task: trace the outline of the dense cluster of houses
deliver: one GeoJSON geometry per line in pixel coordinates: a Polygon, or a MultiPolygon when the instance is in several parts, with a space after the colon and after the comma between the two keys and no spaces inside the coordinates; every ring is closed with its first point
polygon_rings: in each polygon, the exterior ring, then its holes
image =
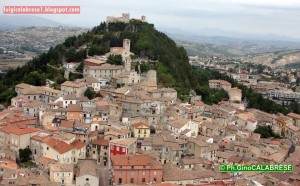
{"type": "Polygon", "coordinates": [[[248,109],[241,99],[241,89],[233,88],[229,82],[217,80],[211,80],[209,84],[211,88],[216,89],[222,88],[229,93],[230,99],[214,105],[206,105],[197,97],[192,97],[191,102],[181,102],[177,97],[177,92],[174,88],[158,87],[156,80],[156,71],[150,70],[144,77],[135,71],[131,71],[130,62],[130,41],[125,39],[123,47],[112,48],[110,53],[116,53],[121,54],[125,62],[125,66],[117,66],[108,64],[104,61],[94,58],[86,59],[84,67],[84,78],[65,82],[61,86],[61,91],[45,86],[34,86],[22,83],[15,86],[17,96],[11,99],[11,104],[7,109],[0,111],[0,185],[74,185],[78,186],[87,185],[100,185],[104,179],[111,185],[193,185],[255,185],[259,183],[263,185],[295,185],[300,184],[299,150],[300,128],[300,115],[293,113],[287,115],[266,113],[255,109],[248,109]],[[218,167],[223,164],[294,164],[294,173],[221,173],[218,167]],[[19,161],[20,149],[30,148],[32,161],[36,166],[30,169],[19,166],[15,161],[19,161]],[[271,126],[274,131],[281,135],[283,139],[263,138],[254,131],[257,126],[271,126]],[[85,90],[90,87],[102,96],[90,99],[84,96],[85,90]],[[125,85],[117,89],[112,82],[118,82],[125,85]],[[101,176],[107,170],[107,176],[101,176]]]}

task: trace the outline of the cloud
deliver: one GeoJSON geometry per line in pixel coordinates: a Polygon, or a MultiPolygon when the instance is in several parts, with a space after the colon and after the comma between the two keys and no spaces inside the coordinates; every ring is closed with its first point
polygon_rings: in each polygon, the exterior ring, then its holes
{"type": "Polygon", "coordinates": [[[29,1],[20,0],[2,1],[1,3],[5,5],[81,5],[81,15],[42,15],[43,17],[67,24],[82,26],[93,26],[98,25],[101,21],[105,21],[106,16],[120,16],[122,12],[129,12],[132,17],[139,17],[146,14],[148,21],[158,26],[176,27],[182,29],[198,31],[196,30],[207,28],[212,28],[236,31],[239,32],[245,32],[284,35],[300,38],[300,25],[298,25],[300,14],[300,0],[175,0],[115,0],[111,1],[103,0],[31,0],[29,1]]]}

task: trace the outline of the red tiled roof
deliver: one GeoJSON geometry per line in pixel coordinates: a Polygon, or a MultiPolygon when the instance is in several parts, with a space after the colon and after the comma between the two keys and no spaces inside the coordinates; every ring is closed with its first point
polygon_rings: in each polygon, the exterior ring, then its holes
{"type": "Polygon", "coordinates": [[[97,136],[99,131],[95,130],[96,131],[93,131],[89,133],[89,137],[97,136]]]}
{"type": "Polygon", "coordinates": [[[52,148],[61,154],[62,154],[71,150],[72,149],[74,148],[70,145],[62,141],[56,139],[50,138],[47,139],[43,142],[45,143],[52,148]]]}
{"type": "Polygon", "coordinates": [[[135,123],[131,125],[132,127],[137,128],[145,126],[145,127],[150,128],[148,125],[143,122],[137,122],[139,123],[135,123]]]}
{"type": "Polygon", "coordinates": [[[15,163],[17,162],[13,160],[8,158],[0,158],[0,162],[7,162],[11,163],[15,163]]]}
{"type": "Polygon", "coordinates": [[[80,149],[84,147],[85,145],[85,143],[77,140],[76,140],[72,142],[71,145],[73,148],[80,149]]]}
{"type": "Polygon", "coordinates": [[[67,111],[70,112],[82,112],[83,110],[83,108],[78,104],[72,104],[68,105],[67,111]]]}
{"type": "Polygon", "coordinates": [[[298,114],[293,113],[289,113],[287,116],[294,118],[300,119],[300,115],[298,114]]]}
{"type": "Polygon", "coordinates": [[[16,124],[20,122],[22,123],[23,122],[31,122],[31,123],[36,121],[36,118],[31,116],[27,117],[29,116],[23,116],[19,117],[13,116],[9,116],[11,117],[7,117],[1,120],[0,121],[0,125],[16,124]]]}
{"type": "Polygon", "coordinates": [[[197,101],[193,102],[193,105],[196,106],[202,106],[206,105],[202,102],[200,101],[197,101]]]}
{"type": "Polygon", "coordinates": [[[22,135],[26,134],[40,131],[40,129],[34,128],[20,128],[16,126],[7,126],[0,128],[0,131],[2,131],[6,133],[10,133],[18,135],[22,135]]]}
{"type": "Polygon", "coordinates": [[[133,155],[129,154],[131,155],[113,155],[111,156],[112,164],[115,166],[134,166],[146,166],[151,164],[151,160],[153,159],[147,156],[139,155],[133,155]]]}
{"type": "Polygon", "coordinates": [[[60,126],[62,127],[69,128],[73,128],[74,124],[74,121],[62,120],[60,126]]]}
{"type": "Polygon", "coordinates": [[[12,113],[8,110],[4,110],[0,111],[0,116],[4,116],[5,115],[10,114],[12,113]]]}
{"type": "Polygon", "coordinates": [[[32,136],[31,139],[42,142],[48,137],[43,137],[36,135],[34,136],[32,136]]]}
{"type": "Polygon", "coordinates": [[[92,144],[95,145],[105,146],[109,146],[109,140],[105,140],[105,139],[98,138],[98,139],[92,141],[92,144]]]}
{"type": "Polygon", "coordinates": [[[56,160],[45,157],[41,156],[43,157],[39,157],[36,161],[41,164],[46,165],[48,165],[50,163],[56,162],[54,161],[56,160]]]}

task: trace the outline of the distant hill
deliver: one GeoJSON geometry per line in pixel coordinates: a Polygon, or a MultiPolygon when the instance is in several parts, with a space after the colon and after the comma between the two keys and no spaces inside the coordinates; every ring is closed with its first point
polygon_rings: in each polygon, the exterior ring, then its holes
{"type": "Polygon", "coordinates": [[[271,52],[291,50],[300,49],[300,44],[299,40],[291,38],[272,35],[256,35],[237,33],[229,33],[225,31],[209,29],[210,30],[204,29],[196,33],[179,29],[160,28],[160,30],[164,31],[168,36],[175,40],[178,45],[184,46],[188,53],[188,55],[209,56],[216,56],[239,57],[260,54],[271,52]]]}
{"type": "Polygon", "coordinates": [[[41,26],[64,26],[64,25],[58,22],[53,21],[48,19],[36,16],[30,15],[0,15],[0,30],[5,30],[18,28],[22,27],[41,26]]]}
{"type": "Polygon", "coordinates": [[[273,67],[284,66],[292,68],[292,67],[299,66],[298,64],[300,63],[300,50],[286,50],[288,51],[284,51],[267,53],[243,59],[243,61],[252,62],[256,63],[261,64],[267,65],[273,67]]]}

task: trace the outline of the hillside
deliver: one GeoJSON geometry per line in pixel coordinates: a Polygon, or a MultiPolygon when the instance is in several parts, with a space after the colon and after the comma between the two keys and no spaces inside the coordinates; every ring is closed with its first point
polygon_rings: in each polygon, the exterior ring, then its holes
{"type": "Polygon", "coordinates": [[[203,57],[221,56],[230,57],[238,57],[249,56],[262,55],[265,53],[270,53],[280,51],[284,51],[295,50],[300,48],[300,42],[296,42],[280,40],[248,39],[242,39],[229,37],[217,36],[204,36],[199,34],[191,33],[184,32],[176,33],[176,29],[175,31],[168,31],[167,34],[180,46],[184,46],[188,53],[188,55],[197,55],[203,57]]]}
{"type": "MultiPolygon", "coordinates": [[[[246,87],[237,84],[229,77],[214,70],[204,69],[193,69],[188,62],[187,53],[183,47],[177,47],[176,43],[163,33],[156,30],[153,24],[132,21],[128,24],[122,23],[112,23],[107,26],[103,23],[89,31],[80,35],[67,38],[64,43],[60,44],[55,47],[51,47],[48,52],[44,53],[30,61],[23,67],[8,71],[4,76],[0,76],[0,102],[9,104],[12,97],[16,95],[13,87],[18,83],[23,82],[37,86],[44,85],[46,78],[55,81],[57,86],[65,81],[63,76],[64,72],[52,66],[61,67],[63,60],[69,61],[82,62],[86,57],[86,52],[91,56],[104,54],[110,50],[110,47],[122,46],[123,39],[127,38],[131,40],[131,51],[141,57],[158,61],[155,65],[149,65],[147,69],[155,69],[157,72],[158,82],[160,86],[176,88],[180,99],[187,99],[191,89],[195,90],[197,94],[203,96],[203,101],[208,104],[215,104],[224,99],[228,98],[227,93],[222,90],[215,90],[209,89],[208,80],[213,79],[223,79],[229,81],[235,86],[240,87],[243,91],[243,98],[248,98],[250,107],[273,113],[280,112],[286,113],[289,111],[282,106],[262,97],[262,95],[254,92],[246,87]]],[[[81,78],[76,74],[70,74],[70,79],[81,78]]],[[[82,71],[82,65],[79,65],[78,72],[82,71]]],[[[138,56],[131,56],[134,58],[138,56]]]]}
{"type": "Polygon", "coordinates": [[[223,45],[219,45],[208,43],[196,43],[187,41],[175,40],[175,41],[179,46],[183,46],[186,50],[189,56],[211,57],[215,56],[220,57],[225,57],[223,56],[230,57],[238,57],[247,55],[248,53],[239,49],[223,45]]]}
{"type": "Polygon", "coordinates": [[[258,64],[262,64],[267,65],[272,67],[285,66],[290,66],[291,64],[295,64],[300,62],[300,50],[286,50],[288,51],[275,52],[263,54],[248,58],[246,58],[242,61],[253,62],[258,64]]]}
{"type": "Polygon", "coordinates": [[[0,96],[0,101],[10,100],[10,94],[14,85],[21,82],[31,78],[31,72],[38,71],[35,75],[38,74],[48,79],[55,80],[58,84],[62,82],[64,72],[55,70],[46,65],[50,64],[53,66],[61,66],[63,59],[70,61],[81,62],[86,58],[87,48],[90,56],[104,54],[109,51],[110,47],[115,47],[122,46],[123,39],[127,38],[131,40],[131,51],[138,56],[147,58],[159,61],[153,68],[157,71],[158,81],[161,86],[169,87],[173,87],[177,89],[180,95],[189,93],[190,88],[193,86],[197,86],[197,82],[192,74],[192,68],[189,64],[187,54],[183,47],[177,47],[175,42],[164,34],[156,30],[153,24],[144,23],[136,21],[132,21],[128,24],[122,23],[112,23],[107,26],[104,22],[87,32],[79,35],[67,38],[64,43],[50,48],[49,51],[30,61],[24,66],[8,72],[2,79],[0,86],[0,92],[3,92],[0,96]]]}

